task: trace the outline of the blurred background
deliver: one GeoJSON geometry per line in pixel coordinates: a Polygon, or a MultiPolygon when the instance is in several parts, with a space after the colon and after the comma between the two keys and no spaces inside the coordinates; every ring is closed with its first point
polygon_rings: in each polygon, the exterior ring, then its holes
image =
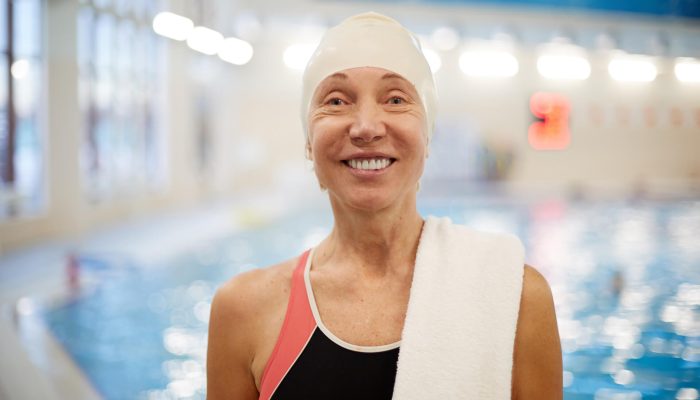
{"type": "Polygon", "coordinates": [[[420,213],[445,216],[481,230],[515,232],[527,246],[527,261],[544,273],[553,289],[563,347],[565,399],[699,399],[700,382],[700,1],[500,0],[335,1],[331,0],[0,0],[0,399],[204,399],[206,335],[210,301],[217,286],[236,274],[293,257],[319,242],[333,225],[328,202],[304,156],[304,141],[299,117],[302,68],[325,30],[352,14],[368,11],[384,12],[418,34],[437,83],[439,103],[435,134],[419,195],[420,213]]]}

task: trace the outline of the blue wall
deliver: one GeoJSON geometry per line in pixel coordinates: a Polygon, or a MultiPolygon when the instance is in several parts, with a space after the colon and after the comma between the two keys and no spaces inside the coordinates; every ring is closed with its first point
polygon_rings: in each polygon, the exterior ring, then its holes
{"type": "MultiPolygon", "coordinates": [[[[472,4],[502,6],[509,6],[556,9],[574,11],[580,10],[639,14],[643,15],[667,17],[700,18],[700,0],[672,0],[668,1],[650,0],[418,0],[412,2],[436,4],[472,4]]],[[[405,1],[397,0],[383,0],[389,3],[399,3],[405,1]]]]}

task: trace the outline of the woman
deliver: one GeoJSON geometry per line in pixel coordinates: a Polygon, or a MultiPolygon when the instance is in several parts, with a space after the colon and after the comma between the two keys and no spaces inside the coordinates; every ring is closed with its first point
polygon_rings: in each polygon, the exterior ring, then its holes
{"type": "MultiPolygon", "coordinates": [[[[335,220],[332,232],[312,251],[284,263],[238,275],[219,289],[212,303],[207,366],[209,399],[392,399],[399,356],[420,239],[426,223],[416,210],[416,192],[428,151],[434,116],[435,90],[429,68],[415,37],[393,20],[372,12],[349,18],[326,34],[304,73],[302,119],[307,138],[307,150],[321,187],[327,190],[335,220]]],[[[516,399],[560,399],[562,395],[561,351],[551,293],[547,282],[534,268],[520,263],[518,278],[523,281],[513,328],[508,364],[496,379],[516,399]]],[[[473,399],[477,389],[467,386],[456,397],[473,399]]],[[[485,375],[497,370],[484,365],[485,375]]],[[[459,305],[468,313],[472,304],[459,305]]]]}

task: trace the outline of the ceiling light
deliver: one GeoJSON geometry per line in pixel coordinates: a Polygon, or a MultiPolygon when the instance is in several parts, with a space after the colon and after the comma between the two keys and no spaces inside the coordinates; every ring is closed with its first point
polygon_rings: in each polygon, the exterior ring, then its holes
{"type": "Polygon", "coordinates": [[[175,40],[182,41],[186,39],[191,32],[194,26],[193,22],[188,18],[169,12],[161,12],[154,17],[152,25],[155,32],[160,35],[175,40]]]}
{"type": "Polygon", "coordinates": [[[697,59],[689,58],[678,58],[675,65],[674,70],[677,79],[682,82],[687,83],[696,83],[700,82],[700,63],[697,59]]]}
{"type": "Polygon", "coordinates": [[[617,56],[609,62],[608,67],[609,73],[613,79],[622,82],[651,82],[656,78],[657,72],[657,68],[647,57],[641,56],[617,56]]]}
{"type": "Polygon", "coordinates": [[[28,74],[30,67],[29,61],[25,59],[20,59],[13,62],[11,66],[11,74],[14,79],[19,80],[24,79],[28,74]]]}
{"type": "Polygon", "coordinates": [[[509,52],[497,50],[471,50],[463,52],[459,59],[459,64],[460,68],[466,75],[476,77],[499,78],[511,77],[517,74],[519,69],[519,64],[517,59],[509,52]]]}
{"type": "Polygon", "coordinates": [[[188,46],[193,49],[204,54],[211,55],[216,54],[218,51],[220,46],[224,39],[222,34],[214,30],[200,26],[199,26],[194,28],[190,35],[188,36],[187,41],[188,46]]]}
{"type": "Polygon", "coordinates": [[[459,35],[454,29],[447,27],[439,27],[431,34],[431,39],[436,48],[443,51],[447,51],[451,50],[457,46],[459,42],[459,35]]]}
{"type": "Polygon", "coordinates": [[[218,53],[218,56],[223,60],[236,65],[243,65],[249,62],[253,55],[253,48],[251,44],[246,41],[237,38],[231,37],[224,40],[220,46],[218,53]]]}
{"type": "Polygon", "coordinates": [[[559,80],[585,80],[590,76],[591,70],[590,64],[586,58],[577,55],[557,54],[545,54],[538,57],[537,62],[537,70],[544,78],[559,80]]]}

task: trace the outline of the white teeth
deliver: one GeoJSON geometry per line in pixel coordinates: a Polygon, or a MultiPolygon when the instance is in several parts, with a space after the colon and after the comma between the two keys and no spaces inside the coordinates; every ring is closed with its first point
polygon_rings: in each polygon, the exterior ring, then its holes
{"type": "Polygon", "coordinates": [[[354,169],[369,170],[377,170],[382,169],[388,167],[391,163],[390,159],[384,158],[377,158],[373,159],[354,159],[348,160],[349,166],[354,169]]]}

